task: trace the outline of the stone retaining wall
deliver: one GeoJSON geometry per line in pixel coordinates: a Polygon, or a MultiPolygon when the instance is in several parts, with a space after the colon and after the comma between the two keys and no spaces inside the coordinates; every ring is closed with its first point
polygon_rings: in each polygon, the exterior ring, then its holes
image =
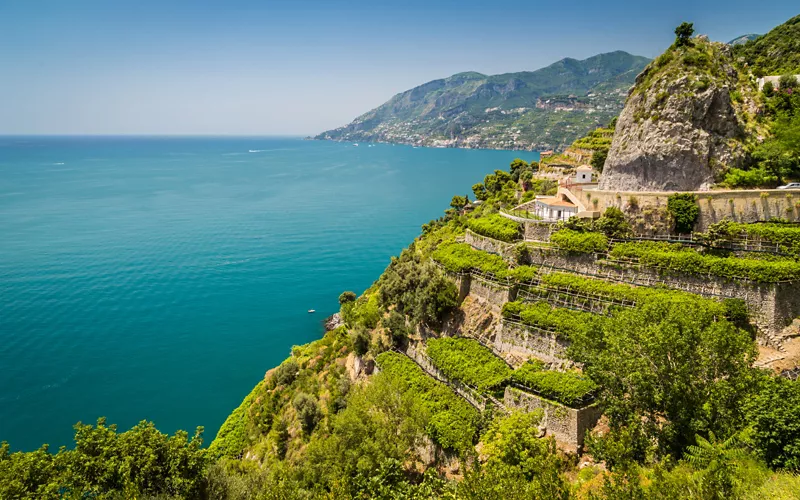
{"type": "MultiPolygon", "coordinates": [[[[800,192],[794,191],[771,189],[773,190],[735,190],[694,192],[700,212],[695,231],[706,231],[709,225],[727,218],[739,222],[750,222],[765,221],[775,217],[796,221],[800,220],[800,192]]],[[[600,190],[588,190],[584,192],[595,210],[602,211],[611,206],[619,208],[627,213],[632,206],[656,208],[666,207],[668,197],[674,192],[623,192],[600,190]]]]}
{"type": "Polygon", "coordinates": [[[552,231],[555,224],[551,222],[524,222],[524,239],[527,241],[531,241],[548,242],[552,231]]]}
{"type": "Polygon", "coordinates": [[[500,308],[506,303],[516,300],[517,291],[516,288],[503,286],[480,278],[473,275],[470,279],[469,294],[482,299],[500,308]]]}
{"type": "Polygon", "coordinates": [[[503,321],[494,340],[494,344],[497,350],[501,352],[524,353],[546,362],[562,364],[568,361],[566,350],[569,346],[569,342],[552,334],[539,333],[514,324],[503,321]]]}
{"type": "Polygon", "coordinates": [[[480,235],[468,229],[465,232],[464,242],[475,248],[477,248],[488,253],[499,255],[509,262],[514,262],[515,258],[514,253],[514,244],[504,242],[491,238],[480,235]]]}
{"type": "Polygon", "coordinates": [[[544,418],[542,424],[547,434],[552,436],[570,451],[578,452],[582,449],[586,433],[594,427],[602,414],[600,410],[595,404],[581,409],[573,409],[507,385],[504,395],[504,405],[510,409],[517,409],[528,412],[538,409],[544,410],[544,418]]]}

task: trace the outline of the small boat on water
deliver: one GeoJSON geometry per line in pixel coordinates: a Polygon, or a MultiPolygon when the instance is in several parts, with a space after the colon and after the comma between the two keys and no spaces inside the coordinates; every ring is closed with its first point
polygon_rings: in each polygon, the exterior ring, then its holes
{"type": "Polygon", "coordinates": [[[308,313],[314,313],[317,312],[313,309],[310,309],[309,308],[308,313]]]}

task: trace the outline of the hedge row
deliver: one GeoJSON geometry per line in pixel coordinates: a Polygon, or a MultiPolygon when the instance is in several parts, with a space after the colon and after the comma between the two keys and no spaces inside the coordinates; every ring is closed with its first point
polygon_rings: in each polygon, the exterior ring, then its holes
{"type": "Polygon", "coordinates": [[[746,224],[725,220],[710,226],[705,236],[712,240],[750,238],[778,244],[783,252],[800,253],[800,226],[774,223],[764,223],[746,224]]]}
{"type": "Polygon", "coordinates": [[[544,300],[536,303],[508,302],[502,307],[502,314],[504,318],[511,319],[518,317],[526,325],[554,331],[556,335],[569,338],[578,333],[585,333],[594,326],[605,321],[605,317],[585,312],[564,308],[554,308],[544,300]]]}
{"type": "Polygon", "coordinates": [[[502,257],[483,251],[473,249],[469,244],[463,243],[442,244],[432,255],[433,259],[440,263],[449,271],[458,273],[462,272],[479,271],[492,274],[502,279],[508,278],[520,282],[528,282],[537,274],[537,268],[529,266],[519,266],[511,269],[502,257]]]}
{"type": "Polygon", "coordinates": [[[550,235],[550,241],[560,249],[572,255],[588,254],[607,251],[608,246],[608,239],[604,234],[597,232],[580,232],[569,229],[563,229],[550,235]]]}
{"type": "Polygon", "coordinates": [[[585,376],[576,372],[561,372],[545,370],[540,363],[528,362],[513,372],[512,380],[535,391],[544,397],[571,407],[580,407],[584,405],[588,398],[598,387],[595,383],[585,376]]]}
{"type": "Polygon", "coordinates": [[[463,338],[440,338],[427,341],[427,353],[436,367],[452,380],[457,380],[476,387],[482,392],[502,385],[511,374],[511,369],[488,349],[475,340],[463,338]]]}
{"type": "Polygon", "coordinates": [[[616,244],[609,253],[611,257],[621,259],[634,259],[646,266],[695,275],[713,275],[728,278],[736,278],[768,283],[796,280],[800,280],[800,263],[792,260],[773,261],[735,257],[723,257],[700,253],[692,249],[683,247],[679,244],[671,244],[652,242],[630,242],[616,244]]]}
{"type": "Polygon", "coordinates": [[[521,228],[519,223],[497,214],[492,214],[485,217],[476,218],[467,220],[467,227],[474,232],[480,235],[506,242],[513,242],[521,239],[521,228]]]}
{"type": "Polygon", "coordinates": [[[477,432],[480,415],[472,406],[458,396],[448,387],[430,377],[410,359],[395,352],[387,351],[377,356],[376,360],[382,372],[393,378],[404,381],[406,385],[406,392],[414,395],[415,400],[420,401],[430,413],[431,417],[427,430],[432,439],[445,448],[464,452],[473,446],[473,438],[477,432]]]}

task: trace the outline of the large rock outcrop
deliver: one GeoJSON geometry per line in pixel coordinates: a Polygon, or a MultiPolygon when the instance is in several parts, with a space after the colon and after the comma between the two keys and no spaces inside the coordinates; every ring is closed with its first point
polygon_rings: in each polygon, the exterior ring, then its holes
{"type": "Polygon", "coordinates": [[[600,181],[600,189],[623,191],[686,191],[707,190],[728,168],[741,166],[749,160],[743,144],[748,132],[748,108],[754,108],[752,83],[740,76],[733,63],[730,48],[723,44],[709,42],[702,38],[695,38],[691,47],[671,48],[652,63],[638,76],[617,123],[615,134],[600,181]]]}

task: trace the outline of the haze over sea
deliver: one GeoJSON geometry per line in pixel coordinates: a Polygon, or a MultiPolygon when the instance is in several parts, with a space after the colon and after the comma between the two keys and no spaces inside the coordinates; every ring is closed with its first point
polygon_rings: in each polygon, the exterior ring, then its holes
{"type": "Polygon", "coordinates": [[[441,215],[452,195],[471,193],[470,187],[496,168],[505,168],[513,158],[538,159],[537,153],[419,148],[378,144],[371,146],[272,138],[10,137],[0,137],[0,439],[9,441],[13,449],[32,450],[47,442],[53,447],[72,444],[72,425],[78,421],[93,423],[101,415],[124,430],[143,419],[153,420],[162,432],[206,426],[205,441],[210,443],[222,422],[265,373],[289,355],[291,346],[320,338],[323,319],[338,309],[337,296],[346,288],[360,293],[377,278],[388,262],[420,232],[420,225],[441,215]]]}

